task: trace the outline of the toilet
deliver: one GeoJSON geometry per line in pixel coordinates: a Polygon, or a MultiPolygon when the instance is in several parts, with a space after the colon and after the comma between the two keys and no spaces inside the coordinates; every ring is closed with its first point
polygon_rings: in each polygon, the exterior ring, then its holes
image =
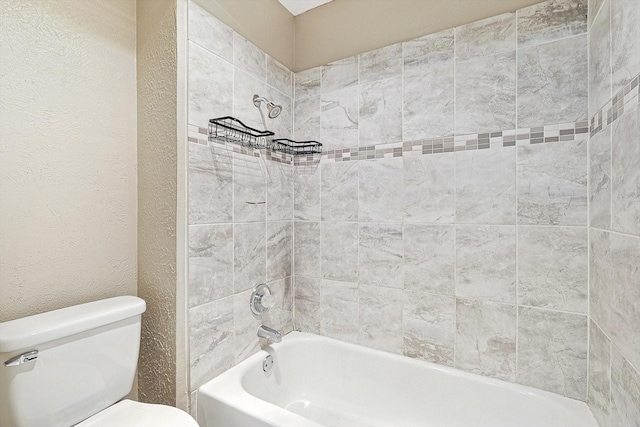
{"type": "Polygon", "coordinates": [[[189,414],[174,407],[136,402],[124,398],[131,390],[136,372],[141,332],[141,316],[146,308],[145,301],[135,296],[121,296],[70,307],[6,322],[0,324],[0,427],[198,427],[197,423],[189,414]]]}

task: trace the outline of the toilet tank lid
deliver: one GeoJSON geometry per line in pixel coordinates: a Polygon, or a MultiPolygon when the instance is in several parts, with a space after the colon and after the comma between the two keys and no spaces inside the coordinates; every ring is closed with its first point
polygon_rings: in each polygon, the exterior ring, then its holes
{"type": "Polygon", "coordinates": [[[40,344],[90,330],[99,327],[142,314],[146,309],[145,301],[135,296],[120,296],[73,306],[43,313],[5,322],[0,324],[0,354],[20,350],[29,350],[40,344]]]}

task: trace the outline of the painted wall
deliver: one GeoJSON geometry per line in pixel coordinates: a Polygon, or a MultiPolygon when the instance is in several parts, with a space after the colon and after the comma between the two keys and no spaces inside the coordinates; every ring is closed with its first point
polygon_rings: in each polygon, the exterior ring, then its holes
{"type": "Polygon", "coordinates": [[[292,330],[292,256],[293,168],[288,157],[207,140],[208,119],[225,116],[235,116],[249,126],[261,129],[268,128],[281,137],[290,137],[292,126],[292,88],[293,76],[290,70],[194,3],[189,3],[188,110],[189,179],[188,218],[188,308],[191,411],[196,414],[196,388],[259,350],[261,345],[255,332],[260,323],[252,316],[248,306],[251,291],[258,284],[267,282],[277,299],[277,304],[264,319],[265,324],[286,332],[292,330]],[[282,114],[274,120],[266,119],[266,109],[258,110],[251,101],[255,93],[283,106],[282,114]]]}
{"type": "Polygon", "coordinates": [[[0,92],[2,99],[0,108],[0,322],[103,298],[136,293],[136,75],[135,0],[119,0],[80,2],[73,1],[5,0],[0,3],[0,92]]]}
{"type": "Polygon", "coordinates": [[[591,1],[589,34],[590,44],[590,106],[591,128],[589,178],[590,224],[590,322],[588,402],[600,426],[632,426],[640,423],[640,312],[640,111],[638,107],[640,62],[640,3],[632,0],[591,1]]]}
{"type": "Polygon", "coordinates": [[[588,113],[587,0],[552,0],[523,9],[365,53],[295,74],[294,131],[295,139],[318,139],[328,149],[317,169],[297,172],[294,190],[294,227],[295,327],[299,329],[531,386],[585,401],[587,393],[588,234],[587,183],[588,113]]]}

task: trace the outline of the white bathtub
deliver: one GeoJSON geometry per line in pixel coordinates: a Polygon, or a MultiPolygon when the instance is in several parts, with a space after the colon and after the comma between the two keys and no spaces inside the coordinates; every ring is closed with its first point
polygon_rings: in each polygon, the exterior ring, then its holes
{"type": "Polygon", "coordinates": [[[203,385],[198,391],[198,423],[203,427],[498,427],[598,427],[585,403],[535,389],[467,373],[454,369],[358,346],[315,335],[293,332],[285,337],[282,342],[259,352],[223,374],[203,385]],[[269,375],[263,372],[262,362],[269,353],[275,362],[269,375]]]}

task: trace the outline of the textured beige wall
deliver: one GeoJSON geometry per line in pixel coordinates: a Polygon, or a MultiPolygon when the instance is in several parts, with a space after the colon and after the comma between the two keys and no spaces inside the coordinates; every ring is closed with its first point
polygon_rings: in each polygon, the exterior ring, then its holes
{"type": "Polygon", "coordinates": [[[123,294],[136,294],[136,133],[135,0],[56,0],[0,0],[0,322],[71,305],[123,294]]]}
{"type": "Polygon", "coordinates": [[[138,380],[140,401],[176,405],[176,336],[177,248],[176,218],[177,213],[177,47],[176,0],[137,0],[138,156],[138,270],[139,274],[138,293],[147,303],[147,310],[143,317],[142,337],[138,380]]]}
{"type": "Polygon", "coordinates": [[[193,0],[200,6],[229,26],[239,34],[256,45],[290,69],[294,66],[294,52],[295,28],[294,17],[276,0],[193,0]]]}
{"type": "Polygon", "coordinates": [[[304,70],[350,56],[461,25],[538,3],[543,0],[334,0],[334,1],[297,16],[295,22],[295,64],[293,68],[296,72],[304,70]]]}

